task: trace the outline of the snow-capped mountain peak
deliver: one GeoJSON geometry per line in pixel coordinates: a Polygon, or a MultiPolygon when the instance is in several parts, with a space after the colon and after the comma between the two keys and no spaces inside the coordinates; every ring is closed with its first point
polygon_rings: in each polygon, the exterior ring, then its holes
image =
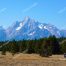
{"type": "Polygon", "coordinates": [[[31,18],[28,16],[27,16],[23,19],[26,21],[27,21],[31,18]]]}
{"type": "Polygon", "coordinates": [[[2,25],[0,28],[0,41],[1,39],[4,40],[5,39],[6,40],[7,39],[8,40],[12,39],[19,40],[27,39],[25,40],[30,39],[37,39],[41,38],[48,37],[51,35],[55,35],[57,37],[63,37],[61,36],[66,37],[65,33],[66,35],[66,31],[62,31],[57,28],[53,25],[42,23],[39,22],[34,20],[35,19],[28,18],[30,17],[25,17],[25,19],[24,20],[19,22],[20,21],[18,21],[12,24],[14,25],[11,26],[6,30],[2,28],[2,25]],[[3,38],[4,38],[4,39],[3,39],[3,38]]]}

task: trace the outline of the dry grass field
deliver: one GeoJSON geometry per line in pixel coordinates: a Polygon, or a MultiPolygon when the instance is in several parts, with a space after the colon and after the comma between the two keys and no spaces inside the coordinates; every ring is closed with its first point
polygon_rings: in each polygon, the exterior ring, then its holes
{"type": "Polygon", "coordinates": [[[0,53],[0,66],[66,66],[66,59],[62,56],[64,55],[54,55],[48,58],[42,57],[38,56],[40,55],[32,54],[21,54],[23,53],[17,54],[13,56],[9,53],[5,54],[7,55],[1,55],[0,53]]]}

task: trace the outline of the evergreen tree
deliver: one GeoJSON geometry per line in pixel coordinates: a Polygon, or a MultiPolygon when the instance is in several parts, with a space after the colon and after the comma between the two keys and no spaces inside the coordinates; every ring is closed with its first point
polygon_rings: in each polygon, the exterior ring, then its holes
{"type": "Polygon", "coordinates": [[[66,40],[62,41],[60,45],[61,45],[61,49],[62,53],[66,53],[66,40]]]}
{"type": "Polygon", "coordinates": [[[10,51],[13,55],[18,52],[19,52],[19,48],[18,45],[14,39],[11,43],[10,50],[10,51]]]}
{"type": "Polygon", "coordinates": [[[60,46],[59,42],[55,36],[50,37],[52,36],[49,37],[50,43],[52,46],[52,53],[55,54],[59,54],[60,52],[60,46]]]}
{"type": "Polygon", "coordinates": [[[6,55],[6,46],[3,46],[2,49],[2,55],[6,55]]]}

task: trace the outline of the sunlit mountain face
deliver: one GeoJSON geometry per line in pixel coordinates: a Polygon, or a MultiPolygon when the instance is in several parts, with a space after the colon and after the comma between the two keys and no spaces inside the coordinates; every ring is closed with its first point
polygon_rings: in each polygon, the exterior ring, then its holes
{"type": "Polygon", "coordinates": [[[35,21],[35,20],[28,17],[25,17],[24,20],[19,22],[20,21],[17,21],[10,26],[9,25],[8,29],[5,30],[4,28],[0,27],[0,41],[9,40],[13,40],[13,39],[17,40],[21,40],[26,39],[26,40],[30,39],[30,40],[34,39],[38,39],[46,37],[49,37],[51,34],[51,36],[54,35],[58,38],[64,36],[62,37],[66,37],[65,32],[66,34],[66,31],[60,30],[53,25],[49,24],[41,23],[37,21],[35,21]]]}

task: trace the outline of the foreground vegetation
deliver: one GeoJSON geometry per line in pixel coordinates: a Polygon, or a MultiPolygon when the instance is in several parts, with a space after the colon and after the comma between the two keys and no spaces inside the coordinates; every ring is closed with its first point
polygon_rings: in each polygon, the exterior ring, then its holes
{"type": "Polygon", "coordinates": [[[11,53],[7,52],[6,51],[6,55],[1,55],[0,53],[0,66],[66,66],[66,59],[62,56],[64,55],[52,55],[52,56],[48,58],[42,57],[37,54],[26,54],[20,53],[14,55],[14,57],[11,53]]]}
{"type": "Polygon", "coordinates": [[[48,38],[44,38],[36,40],[37,39],[33,40],[28,40],[14,41],[16,40],[10,41],[0,42],[0,52],[1,50],[3,55],[5,55],[7,51],[8,52],[12,53],[12,55],[16,54],[17,53],[25,53],[32,54],[33,53],[38,54],[43,57],[48,57],[55,54],[62,54],[66,53],[66,38],[61,37],[63,38],[56,38],[55,36],[51,36],[48,38]]]}

